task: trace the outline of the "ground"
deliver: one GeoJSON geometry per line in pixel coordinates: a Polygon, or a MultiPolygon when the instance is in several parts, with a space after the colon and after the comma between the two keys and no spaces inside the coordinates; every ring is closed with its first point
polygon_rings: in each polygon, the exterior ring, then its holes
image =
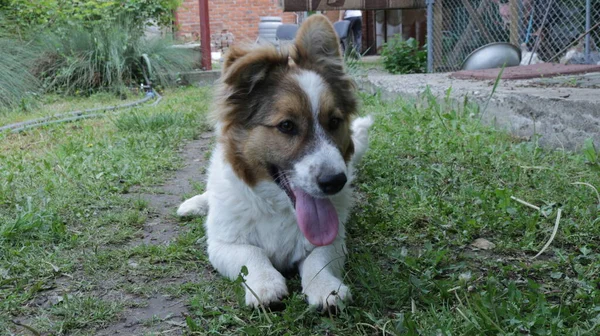
{"type": "MultiPolygon", "coordinates": [[[[290,278],[291,296],[285,300],[286,309],[278,313],[244,308],[241,285],[221,278],[211,267],[206,258],[201,219],[178,219],[174,211],[181,200],[203,190],[203,175],[213,138],[204,118],[211,100],[211,89],[186,88],[164,92],[165,99],[155,107],[146,105],[104,118],[41,128],[18,134],[0,133],[0,334],[13,335],[220,335],[508,335],[597,335],[600,331],[599,235],[600,231],[600,155],[592,145],[585,145],[583,153],[541,149],[533,138],[531,142],[479,124],[479,110],[455,109],[426,95],[421,102],[399,101],[386,104],[376,95],[362,95],[362,113],[375,116],[371,147],[359,170],[357,207],[348,226],[350,254],[345,278],[355,297],[337,316],[322,314],[307,307],[297,278],[290,278]],[[551,236],[560,210],[559,227],[549,247],[538,258],[534,258],[551,236]],[[537,206],[537,210],[517,200],[537,206]]],[[[2,115],[2,124],[46,113],[111,103],[104,95],[74,101],[51,97],[47,108],[31,107],[31,112],[7,112],[2,115]]]]}

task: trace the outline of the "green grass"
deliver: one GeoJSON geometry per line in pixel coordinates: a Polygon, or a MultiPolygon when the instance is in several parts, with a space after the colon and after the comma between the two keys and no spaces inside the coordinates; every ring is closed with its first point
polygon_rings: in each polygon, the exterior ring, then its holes
{"type": "MultiPolygon", "coordinates": [[[[31,318],[33,324],[45,330],[69,334],[81,328],[95,328],[114,317],[120,306],[106,305],[96,299],[90,288],[98,287],[98,270],[122,270],[127,268],[127,263],[114,265],[114,261],[131,252],[122,245],[134,237],[146,219],[148,211],[145,202],[122,197],[134,186],[146,186],[158,183],[181,165],[176,151],[186,139],[192,139],[206,129],[204,115],[210,98],[204,88],[168,91],[168,98],[155,107],[147,106],[127,110],[108,118],[45,127],[19,134],[0,133],[0,334],[8,329],[10,316],[31,318]],[[71,277],[82,282],[82,288],[76,287],[81,295],[71,306],[83,305],[92,312],[69,312],[51,306],[42,308],[27,304],[54,286],[55,280],[71,277]],[[94,310],[108,310],[96,317],[94,310]]],[[[176,272],[166,267],[143,268],[153,275],[159,272],[176,272]]],[[[65,106],[66,110],[79,108],[82,103],[77,101],[71,106],[65,106]]],[[[98,98],[93,104],[105,101],[98,98]]],[[[113,100],[105,103],[120,103],[113,100]]]]}
{"type": "MultiPolygon", "coordinates": [[[[383,102],[376,96],[363,96],[363,113],[375,116],[370,148],[355,182],[360,198],[349,225],[349,259],[345,276],[355,299],[337,316],[321,315],[306,306],[297,277],[288,282],[292,293],[283,312],[265,314],[239,305],[243,298],[240,288],[211,271],[204,250],[202,219],[178,222],[185,230],[169,245],[127,246],[150,215],[147,202],[123,196],[139,186],[148,188],[169,176],[179,165],[176,149],[205,130],[204,119],[210,96],[210,90],[187,89],[168,92],[158,107],[143,107],[109,118],[44,128],[19,135],[0,134],[0,331],[17,330],[9,321],[17,318],[41,332],[84,335],[115,322],[133,302],[104,299],[99,293],[122,293],[140,298],[161,294],[184,298],[191,309],[185,325],[190,335],[593,335],[600,333],[600,205],[593,187],[572,184],[581,181],[600,189],[600,154],[589,142],[581,154],[543,148],[479,124],[476,110],[460,109],[427,98],[422,102],[383,102]],[[70,281],[73,296],[53,305],[38,304],[39,298],[61,281],[70,281]],[[542,257],[532,259],[550,237],[559,207],[563,212],[556,238],[542,257]],[[468,245],[477,238],[486,238],[497,246],[489,251],[472,250],[468,245]],[[511,195],[542,208],[539,212],[512,200],[511,195]],[[196,280],[170,281],[182,274],[197,274],[196,280]]],[[[161,322],[153,318],[147,321],[148,326],[161,322]]]]}
{"type": "Polygon", "coordinates": [[[18,107],[4,109],[0,109],[0,126],[6,125],[33,119],[71,112],[102,107],[120,105],[130,103],[145,98],[142,92],[130,92],[125,99],[119,99],[114,93],[100,92],[85,96],[63,96],[55,94],[48,94],[39,96],[36,102],[31,101],[18,107]]]}

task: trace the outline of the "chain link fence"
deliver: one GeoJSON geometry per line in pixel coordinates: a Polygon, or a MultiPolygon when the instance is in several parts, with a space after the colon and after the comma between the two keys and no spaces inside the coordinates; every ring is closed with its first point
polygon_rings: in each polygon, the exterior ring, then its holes
{"type": "Polygon", "coordinates": [[[509,42],[521,48],[523,57],[522,64],[535,63],[552,61],[556,63],[571,64],[598,64],[600,60],[600,27],[591,31],[587,36],[575,42],[581,35],[600,21],[600,0],[435,0],[429,10],[432,20],[433,32],[430,36],[434,56],[430,60],[430,71],[437,72],[460,70],[463,61],[474,50],[489,43],[496,42],[509,42]]]}

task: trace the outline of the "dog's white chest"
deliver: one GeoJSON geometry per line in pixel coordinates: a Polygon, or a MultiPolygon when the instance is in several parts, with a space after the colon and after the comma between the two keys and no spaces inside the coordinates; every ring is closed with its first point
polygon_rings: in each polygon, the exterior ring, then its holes
{"type": "Polygon", "coordinates": [[[238,178],[227,163],[223,161],[222,149],[218,145],[212,157],[207,188],[210,192],[209,201],[209,213],[206,224],[207,233],[210,239],[217,239],[226,242],[231,242],[247,244],[259,247],[263,249],[275,267],[282,270],[289,268],[307,255],[314,248],[301,233],[297,224],[294,211],[287,195],[275,183],[261,182],[252,189],[238,178]]]}

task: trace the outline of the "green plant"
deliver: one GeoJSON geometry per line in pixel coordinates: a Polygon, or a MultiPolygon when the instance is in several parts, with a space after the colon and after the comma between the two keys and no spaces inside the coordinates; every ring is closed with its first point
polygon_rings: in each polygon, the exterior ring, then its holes
{"type": "MultiPolygon", "coordinates": [[[[164,26],[170,26],[173,20],[173,11],[181,4],[181,0],[124,0],[120,1],[104,0],[71,1],[59,0],[41,0],[37,1],[23,0],[0,0],[0,9],[10,21],[11,24],[0,24],[0,28],[20,34],[26,34],[32,32],[39,32],[49,28],[59,27],[64,28],[70,26],[82,25],[88,28],[96,26],[109,27],[123,17],[127,16],[133,18],[136,25],[141,26],[151,22],[164,26]]],[[[63,34],[69,34],[69,28],[63,30],[63,34]]]]}
{"type": "Polygon", "coordinates": [[[34,62],[38,55],[35,48],[19,41],[13,36],[5,34],[0,34],[0,108],[4,108],[15,107],[23,103],[39,88],[39,83],[30,71],[34,62]]]}
{"type": "Polygon", "coordinates": [[[174,48],[172,41],[165,37],[149,39],[144,37],[134,18],[126,17],[109,27],[96,26],[89,28],[82,26],[71,27],[71,32],[67,35],[54,32],[43,34],[40,39],[45,51],[37,64],[36,73],[44,82],[47,90],[56,90],[69,94],[87,93],[100,89],[109,89],[113,91],[121,91],[125,87],[139,84],[145,80],[144,74],[156,85],[168,86],[175,81],[177,73],[191,69],[194,61],[193,51],[174,48]],[[146,59],[150,61],[148,66],[146,59]]]}
{"type": "Polygon", "coordinates": [[[391,73],[396,74],[421,73],[426,72],[426,65],[427,53],[424,47],[420,47],[417,40],[413,38],[406,40],[402,40],[401,37],[397,37],[384,44],[381,54],[385,69],[391,73]]]}

